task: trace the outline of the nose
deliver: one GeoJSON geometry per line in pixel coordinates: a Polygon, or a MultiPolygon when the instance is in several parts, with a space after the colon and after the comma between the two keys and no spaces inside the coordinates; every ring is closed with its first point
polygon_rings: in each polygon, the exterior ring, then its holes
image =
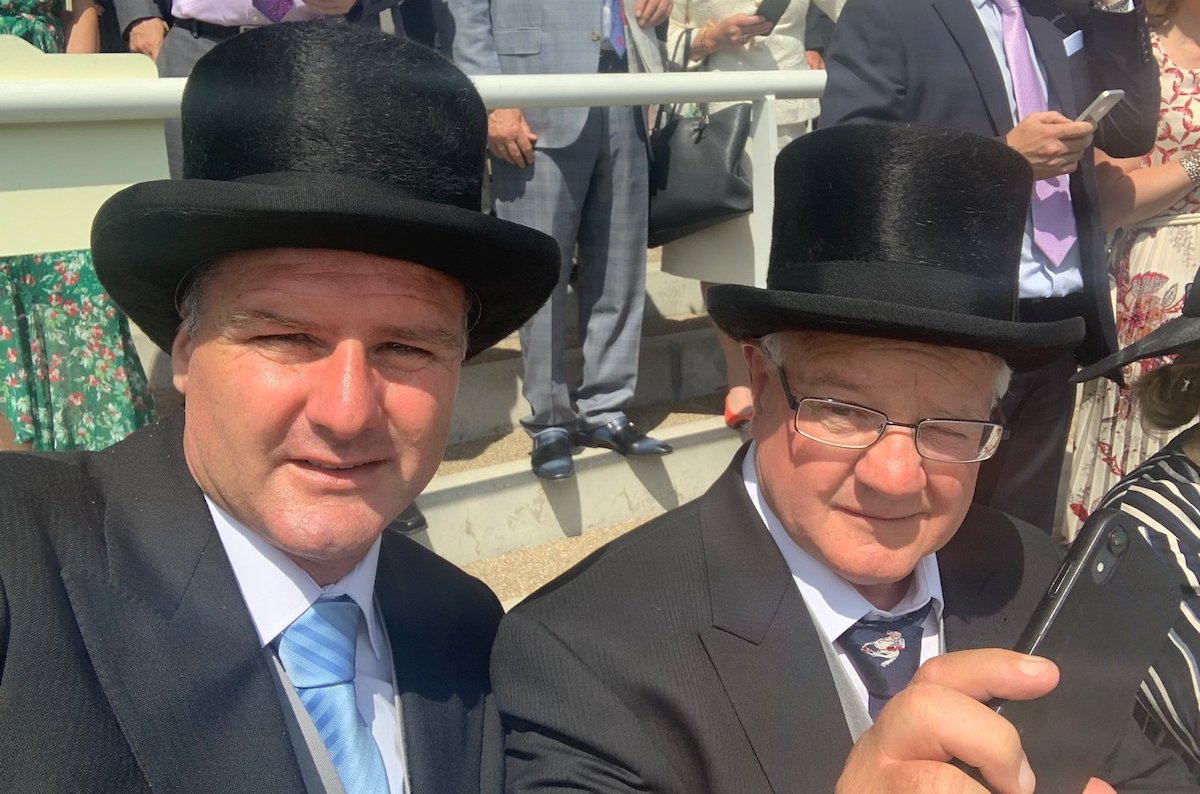
{"type": "Polygon", "coordinates": [[[927,481],[923,460],[917,451],[913,431],[907,427],[888,427],[883,435],[875,444],[863,451],[855,467],[855,477],[860,484],[881,495],[895,498],[912,496],[921,492],[926,486],[927,481]]]}
{"type": "Polygon", "coordinates": [[[382,396],[379,390],[387,386],[374,373],[362,344],[352,339],[341,343],[311,371],[306,408],[306,417],[315,430],[327,433],[338,439],[351,439],[368,429],[382,416],[382,396]]]}

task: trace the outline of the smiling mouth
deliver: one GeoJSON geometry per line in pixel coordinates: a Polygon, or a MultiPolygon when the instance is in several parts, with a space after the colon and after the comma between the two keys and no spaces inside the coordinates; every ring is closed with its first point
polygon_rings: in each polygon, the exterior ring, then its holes
{"type": "Polygon", "coordinates": [[[378,467],[383,464],[384,460],[376,460],[342,463],[322,461],[310,459],[296,459],[295,463],[304,468],[336,476],[340,474],[354,474],[378,467]]]}

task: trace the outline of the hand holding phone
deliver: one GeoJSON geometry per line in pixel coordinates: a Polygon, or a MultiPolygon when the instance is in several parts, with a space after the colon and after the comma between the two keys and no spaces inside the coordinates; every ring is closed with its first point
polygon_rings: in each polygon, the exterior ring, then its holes
{"type": "Polygon", "coordinates": [[[1117,510],[1103,509],[1090,516],[1014,649],[1052,659],[1059,667],[1060,682],[1053,691],[1037,700],[1000,702],[994,708],[1016,727],[1038,783],[1038,791],[1048,794],[1079,794],[1095,773],[1125,727],[1130,723],[1136,690],[1164,644],[1178,613],[1182,594],[1179,581],[1171,575],[1143,537],[1134,518],[1117,510]]]}

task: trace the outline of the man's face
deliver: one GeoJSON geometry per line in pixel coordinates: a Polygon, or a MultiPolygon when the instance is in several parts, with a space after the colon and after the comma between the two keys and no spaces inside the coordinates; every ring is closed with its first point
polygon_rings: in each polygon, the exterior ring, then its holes
{"type": "MultiPolygon", "coordinates": [[[[746,345],[756,409],[751,431],[757,442],[756,466],[763,492],[788,533],[799,545],[853,585],[878,607],[889,608],[903,596],[918,559],[941,548],[959,527],[973,496],[978,464],[936,462],[919,457],[909,428],[890,427],[874,445],[862,450],[836,448],[797,434],[776,366],[755,346],[746,345]]],[[[782,363],[795,396],[834,398],[876,409],[895,421],[909,423],[932,417],[988,420],[999,360],[979,352],[914,343],[831,333],[796,332],[785,335],[782,363]]]]}
{"type": "Polygon", "coordinates": [[[458,282],[424,266],[360,253],[306,249],[273,249],[232,254],[209,268],[200,290],[199,326],[194,336],[181,329],[173,346],[174,383],[186,399],[185,456],[193,477],[212,500],[299,563],[319,584],[337,580],[355,565],[390,520],[409,504],[431,479],[444,453],[464,342],[464,290],[458,282]]]}

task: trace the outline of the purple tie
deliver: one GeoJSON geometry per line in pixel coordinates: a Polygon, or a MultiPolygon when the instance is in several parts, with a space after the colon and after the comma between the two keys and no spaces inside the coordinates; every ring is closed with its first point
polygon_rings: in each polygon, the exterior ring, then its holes
{"type": "Polygon", "coordinates": [[[279,23],[294,5],[293,0],[252,0],[253,7],[261,13],[273,23],[279,23]]]}
{"type": "MultiPolygon", "coordinates": [[[[1058,267],[1077,239],[1076,228],[1067,174],[1035,182],[1031,203],[1034,242],[1054,267],[1058,267]]],[[[1038,80],[1038,74],[1030,51],[1029,40],[1018,0],[993,0],[1002,12],[1003,47],[1013,82],[1018,118],[1022,119],[1033,113],[1047,110],[1047,102],[1038,80]]]]}
{"type": "Polygon", "coordinates": [[[609,41],[618,56],[624,56],[626,49],[624,25],[623,0],[612,0],[610,11],[610,34],[609,41]]]}

